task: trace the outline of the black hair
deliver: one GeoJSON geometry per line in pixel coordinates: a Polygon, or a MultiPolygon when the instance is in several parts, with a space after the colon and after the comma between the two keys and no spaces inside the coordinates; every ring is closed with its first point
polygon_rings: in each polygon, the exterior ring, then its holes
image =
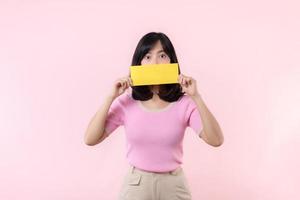
{"type": "MultiPolygon", "coordinates": [[[[143,36],[138,43],[133,56],[131,65],[133,66],[140,65],[143,58],[151,49],[156,43],[156,42],[160,41],[164,51],[170,58],[170,63],[178,63],[178,72],[180,75],[180,69],[175,50],[170,40],[164,33],[158,32],[150,32],[143,36]]],[[[159,85],[159,92],[158,94],[159,98],[168,102],[172,102],[176,101],[185,94],[182,91],[181,85],[178,83],[173,83],[171,84],[163,84],[159,85]]],[[[132,90],[132,95],[133,99],[137,100],[141,100],[143,101],[151,99],[154,96],[148,85],[144,85],[142,86],[131,86],[132,90]]]]}

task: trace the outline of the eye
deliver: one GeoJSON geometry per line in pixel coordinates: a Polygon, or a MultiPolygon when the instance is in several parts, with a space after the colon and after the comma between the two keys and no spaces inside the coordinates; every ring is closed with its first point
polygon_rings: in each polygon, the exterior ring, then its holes
{"type": "Polygon", "coordinates": [[[168,57],[164,54],[159,55],[162,57],[160,58],[164,58],[168,57]]]}
{"type": "Polygon", "coordinates": [[[147,55],[146,54],[145,59],[149,59],[150,57],[151,56],[147,55]]]}

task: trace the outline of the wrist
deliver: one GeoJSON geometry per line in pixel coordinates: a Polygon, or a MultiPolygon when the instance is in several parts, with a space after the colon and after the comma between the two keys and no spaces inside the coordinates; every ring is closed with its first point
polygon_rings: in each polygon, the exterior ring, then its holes
{"type": "Polygon", "coordinates": [[[118,97],[112,94],[107,94],[106,97],[106,99],[111,100],[113,100],[118,97]]]}
{"type": "Polygon", "coordinates": [[[191,98],[195,99],[199,98],[197,99],[201,99],[201,95],[199,93],[195,93],[197,94],[191,95],[191,98]]]}

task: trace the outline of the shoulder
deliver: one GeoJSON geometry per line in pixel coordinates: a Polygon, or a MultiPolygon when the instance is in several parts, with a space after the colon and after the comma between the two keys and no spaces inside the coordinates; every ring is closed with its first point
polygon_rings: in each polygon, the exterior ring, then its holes
{"type": "Polygon", "coordinates": [[[179,98],[181,99],[178,99],[178,111],[184,114],[184,116],[189,116],[193,111],[194,110],[195,110],[197,106],[193,99],[188,95],[184,94],[184,95],[179,98]]]}
{"type": "Polygon", "coordinates": [[[192,98],[188,95],[185,94],[181,96],[178,100],[178,102],[181,104],[179,105],[186,106],[193,106],[193,104],[195,104],[192,98]]]}
{"type": "Polygon", "coordinates": [[[125,107],[129,105],[130,103],[134,101],[134,100],[131,95],[131,92],[127,91],[125,91],[125,92],[116,98],[115,101],[119,104],[125,107]]]}

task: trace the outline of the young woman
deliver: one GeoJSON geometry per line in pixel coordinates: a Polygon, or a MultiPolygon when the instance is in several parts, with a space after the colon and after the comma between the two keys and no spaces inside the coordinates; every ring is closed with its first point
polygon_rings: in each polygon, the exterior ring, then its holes
{"type": "MultiPolygon", "coordinates": [[[[119,194],[119,200],[191,200],[191,195],[189,186],[182,168],[181,168],[183,152],[182,149],[182,143],[186,127],[191,127],[196,134],[208,144],[216,147],[221,145],[224,139],[221,129],[216,120],[205,104],[196,86],[196,80],[188,76],[182,75],[179,67],[179,72],[178,83],[157,85],[141,86],[132,86],[132,81],[130,75],[120,78],[115,81],[111,91],[106,97],[102,106],[89,123],[85,136],[85,143],[88,145],[95,145],[101,142],[111,134],[119,126],[124,125],[127,145],[127,158],[130,165],[129,169],[123,181],[122,187],[119,194]]],[[[142,37],[137,46],[134,53],[131,65],[140,65],[170,63],[178,63],[174,48],[168,37],[162,33],[150,32],[142,37]]]]}

